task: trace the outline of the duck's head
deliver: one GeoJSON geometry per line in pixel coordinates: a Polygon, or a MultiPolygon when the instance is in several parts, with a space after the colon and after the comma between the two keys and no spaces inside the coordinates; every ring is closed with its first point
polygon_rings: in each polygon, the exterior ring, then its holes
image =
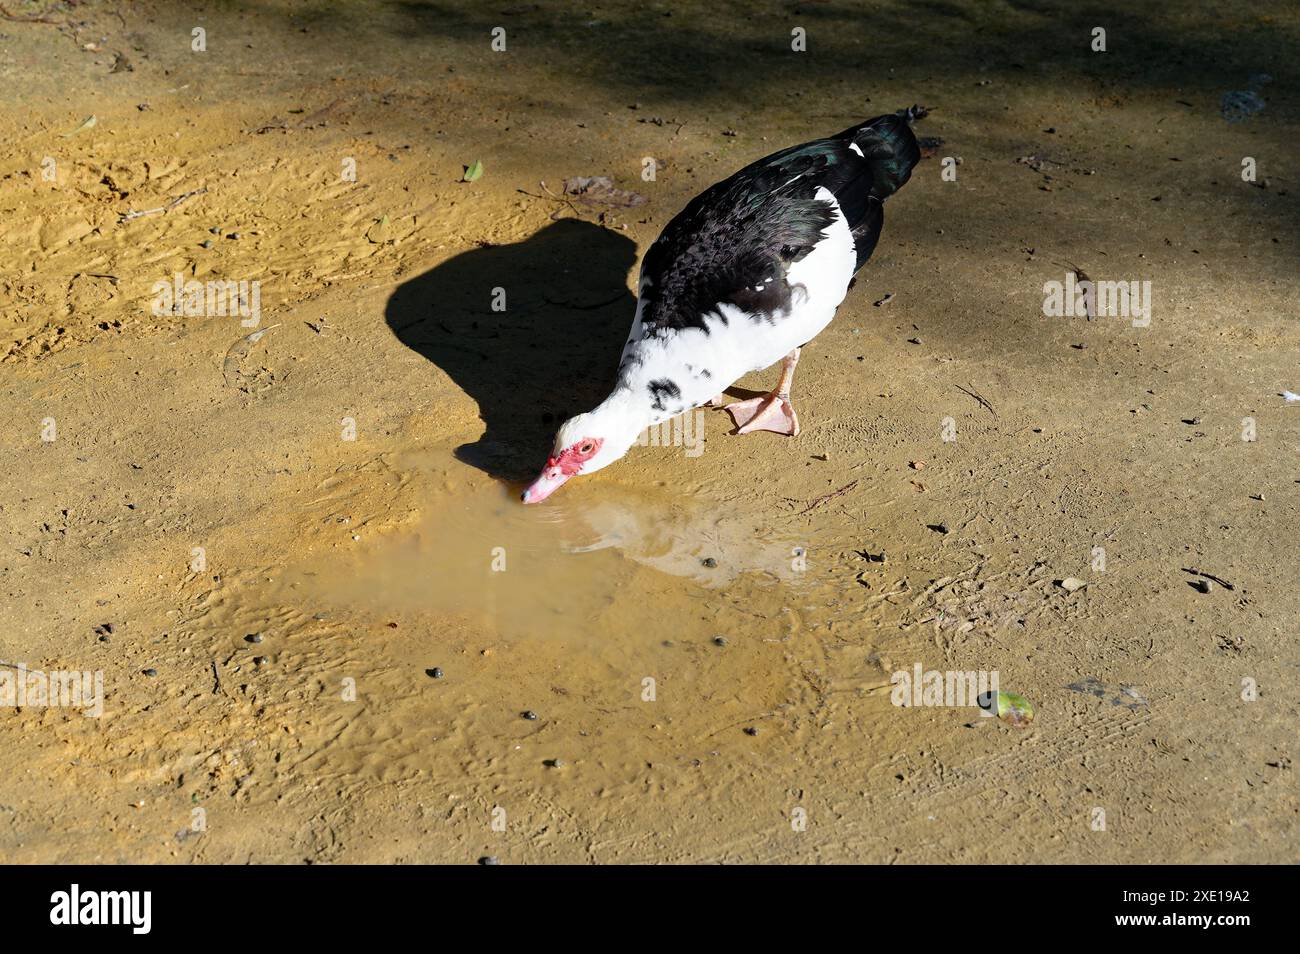
{"type": "Polygon", "coordinates": [[[618,392],[593,411],[575,416],[564,423],[558,431],[551,453],[541,473],[523,492],[521,499],[526,505],[543,501],[572,477],[596,472],[624,456],[649,422],[642,419],[631,402],[622,397],[627,392],[618,392]]]}

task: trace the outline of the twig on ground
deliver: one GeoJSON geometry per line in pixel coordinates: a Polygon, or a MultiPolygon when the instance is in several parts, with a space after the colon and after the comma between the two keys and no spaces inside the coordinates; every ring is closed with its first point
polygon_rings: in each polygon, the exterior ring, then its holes
{"type": "Polygon", "coordinates": [[[61,25],[62,21],[56,20],[46,14],[36,14],[18,15],[11,12],[2,4],[0,4],[0,16],[7,20],[15,22],[42,23],[56,25],[61,25]]]}
{"type": "Polygon", "coordinates": [[[1219,576],[1193,568],[1182,568],[1183,572],[1210,580],[1218,584],[1228,590],[1235,590],[1234,585],[1219,576]]]}
{"type": "Polygon", "coordinates": [[[119,224],[136,218],[154,214],[166,213],[182,202],[194,196],[208,192],[208,188],[202,188],[185,193],[162,206],[150,209],[137,211],[130,211],[120,214],[119,224]]]}
{"type": "Polygon", "coordinates": [[[808,512],[826,502],[836,498],[846,493],[854,487],[860,481],[856,479],[837,490],[814,499],[804,510],[800,511],[797,515],[801,515],[808,512]]]}
{"type": "Polygon", "coordinates": [[[953,385],[959,390],[976,400],[981,406],[985,408],[996,417],[996,412],[991,404],[984,398],[973,390],[957,385],[953,385]]]}
{"type": "Polygon", "coordinates": [[[568,206],[575,215],[581,216],[581,212],[567,196],[557,195],[551,191],[544,181],[539,181],[540,186],[552,200],[562,202],[568,206]]]}

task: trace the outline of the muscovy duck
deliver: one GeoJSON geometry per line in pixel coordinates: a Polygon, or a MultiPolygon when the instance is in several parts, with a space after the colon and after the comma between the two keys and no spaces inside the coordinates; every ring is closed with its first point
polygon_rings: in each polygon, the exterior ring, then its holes
{"type": "Polygon", "coordinates": [[[623,457],[645,428],[702,405],[721,406],[721,393],[743,375],[783,361],[779,386],[767,395],[725,405],[741,434],[761,430],[795,436],[800,425],[788,395],[801,348],[831,322],[856,272],[873,252],[882,228],[883,201],[906,183],[921,154],[904,115],[891,114],[869,120],[833,136],[788,148],[753,163],[697,196],[671,221],[645,255],[639,279],[638,303],[612,394],[593,410],[563,423],[541,475],[522,493],[524,504],[542,501],[573,476],[592,473],[623,457]]]}

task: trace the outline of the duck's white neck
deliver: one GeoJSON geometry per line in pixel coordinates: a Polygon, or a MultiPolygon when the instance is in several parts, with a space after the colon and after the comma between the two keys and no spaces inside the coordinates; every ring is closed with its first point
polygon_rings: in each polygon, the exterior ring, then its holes
{"type": "Polygon", "coordinates": [[[652,423],[657,413],[652,407],[648,393],[641,389],[629,388],[620,384],[603,402],[586,415],[582,415],[582,423],[576,427],[584,432],[583,436],[600,436],[604,442],[600,452],[583,470],[585,474],[597,470],[622,457],[637,440],[644,429],[652,423]]]}
{"type": "Polygon", "coordinates": [[[649,394],[643,388],[631,387],[621,383],[610,395],[591,412],[592,416],[606,426],[610,433],[624,433],[631,432],[633,439],[643,430],[652,423],[657,412],[652,408],[649,394]]]}

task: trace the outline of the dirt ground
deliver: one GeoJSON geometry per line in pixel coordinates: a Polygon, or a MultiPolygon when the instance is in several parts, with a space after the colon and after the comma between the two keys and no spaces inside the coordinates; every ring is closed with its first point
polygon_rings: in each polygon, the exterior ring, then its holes
{"type": "MultiPolygon", "coordinates": [[[[0,707],[0,859],[10,862],[956,862],[1296,862],[1296,788],[1299,411],[1281,392],[1297,390],[1300,9],[1284,3],[828,2],[553,3],[6,3],[0,11],[0,594],[2,668],[102,673],[103,713],[32,703],[0,707]],[[758,156],[915,103],[931,109],[915,132],[939,141],[886,211],[883,240],[832,324],[804,353],[794,385],[803,434],[733,436],[725,414],[701,411],[703,444],[646,447],[534,508],[518,504],[519,481],[540,466],[561,417],[590,408],[608,389],[631,315],[638,256],[689,197],[758,156]],[[922,669],[991,672],[1035,708],[1021,728],[966,708],[891,704],[891,676],[922,669]],[[1044,315],[1044,284],[1070,274],[1151,284],[1151,321],[1044,315]],[[155,306],[173,277],[260,283],[261,324],[155,306]],[[557,198],[574,176],[608,176],[642,205],[557,198]],[[1225,118],[1223,94],[1252,90],[1264,108],[1225,118]]],[[[772,369],[744,380],[742,391],[772,386],[772,369]]]]}

